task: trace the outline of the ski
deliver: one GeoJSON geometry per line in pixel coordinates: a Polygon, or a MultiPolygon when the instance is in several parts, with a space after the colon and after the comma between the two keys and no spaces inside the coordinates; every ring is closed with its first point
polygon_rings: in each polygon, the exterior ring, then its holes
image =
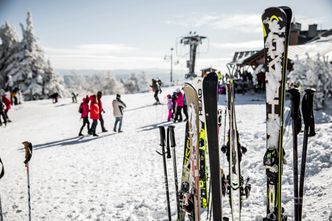
{"type": "Polygon", "coordinates": [[[200,133],[199,126],[199,110],[198,95],[195,88],[189,83],[185,83],[183,90],[184,90],[186,96],[188,107],[188,111],[189,133],[191,141],[191,166],[192,174],[191,179],[192,177],[191,188],[191,196],[193,196],[194,205],[194,209],[192,214],[194,215],[194,221],[200,221],[200,199],[199,176],[199,165],[200,161],[199,156],[199,142],[200,136],[199,131],[200,133]]]}
{"type": "Polygon", "coordinates": [[[191,141],[189,133],[189,123],[187,120],[185,128],[184,154],[183,157],[181,182],[179,194],[179,205],[180,205],[178,221],[183,221],[185,220],[186,210],[188,210],[188,205],[185,204],[185,195],[189,192],[190,172],[190,165],[191,145],[191,141]]]}
{"type": "Polygon", "coordinates": [[[205,115],[206,128],[207,138],[207,143],[209,152],[210,172],[212,199],[212,203],[213,221],[222,221],[222,205],[220,167],[218,137],[217,112],[217,90],[218,78],[215,72],[212,72],[203,78],[203,95],[205,115]]]}
{"type": "Polygon", "coordinates": [[[201,208],[207,208],[209,203],[208,182],[208,170],[206,160],[207,162],[207,157],[206,155],[207,151],[206,130],[205,118],[203,100],[203,93],[202,86],[203,78],[201,77],[197,77],[193,80],[193,84],[195,87],[197,92],[198,98],[199,109],[198,110],[200,129],[199,155],[200,163],[199,174],[200,180],[200,190],[201,204],[201,208]]]}
{"type": "Polygon", "coordinates": [[[168,139],[172,148],[173,164],[174,177],[175,187],[176,200],[177,210],[177,220],[181,219],[180,218],[180,208],[179,195],[178,184],[177,167],[176,153],[175,149],[176,145],[175,138],[174,127],[173,125],[169,125],[167,129],[168,139]]]}
{"type": "Polygon", "coordinates": [[[283,141],[284,115],[285,82],[287,66],[287,54],[289,27],[292,13],[290,8],[284,6],[280,8],[276,7],[267,8],[264,12],[262,16],[264,39],[264,48],[266,68],[266,102],[267,148],[264,158],[264,164],[266,168],[267,182],[267,216],[263,219],[267,221],[277,220],[280,221],[287,220],[287,217],[283,213],[281,192],[282,188],[282,173],[284,156],[283,141]]]}
{"type": "Polygon", "coordinates": [[[228,193],[230,203],[232,220],[241,220],[241,211],[242,201],[244,197],[247,198],[250,192],[251,186],[248,182],[250,181],[248,177],[245,184],[242,174],[241,176],[241,165],[240,165],[243,153],[246,153],[247,149],[241,145],[237,128],[236,119],[235,109],[234,92],[234,86],[232,76],[227,85],[227,110],[229,117],[229,122],[228,139],[227,144],[222,146],[221,151],[226,154],[229,165],[229,172],[227,177],[223,181],[223,194],[228,193]]]}
{"type": "Polygon", "coordinates": [[[307,153],[308,137],[314,136],[315,134],[315,126],[313,110],[313,99],[315,90],[313,89],[305,89],[305,94],[302,100],[302,113],[304,124],[303,148],[302,152],[301,171],[300,175],[299,194],[299,212],[298,210],[299,216],[299,220],[301,221],[302,219],[303,193],[304,195],[304,179],[305,175],[306,157],[307,153]]]}

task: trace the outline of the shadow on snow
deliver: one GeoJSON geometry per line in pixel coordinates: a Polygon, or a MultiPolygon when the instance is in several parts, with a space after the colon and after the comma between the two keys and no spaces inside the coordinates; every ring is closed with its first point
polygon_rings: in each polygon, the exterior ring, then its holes
{"type": "MultiPolygon", "coordinates": [[[[110,134],[103,135],[96,137],[91,136],[83,137],[76,137],[68,138],[60,140],[49,142],[46,143],[33,145],[33,150],[38,150],[48,148],[64,146],[80,144],[92,141],[101,138],[103,138],[114,135],[117,133],[112,133],[110,134]]],[[[18,149],[21,150],[23,150],[23,148],[18,149]]]]}

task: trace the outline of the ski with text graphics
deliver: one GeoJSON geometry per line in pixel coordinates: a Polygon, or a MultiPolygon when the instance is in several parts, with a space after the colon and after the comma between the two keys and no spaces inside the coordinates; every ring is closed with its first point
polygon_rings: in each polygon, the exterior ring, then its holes
{"type": "Polygon", "coordinates": [[[192,176],[191,174],[190,191],[190,197],[193,201],[193,211],[191,211],[191,218],[196,221],[200,221],[200,206],[201,208],[200,200],[200,196],[199,173],[199,166],[200,162],[199,155],[199,143],[200,135],[199,114],[199,110],[198,95],[196,89],[189,83],[185,83],[183,90],[184,90],[188,106],[188,115],[189,134],[191,146],[191,153],[190,157],[192,176]]]}
{"type": "Polygon", "coordinates": [[[287,220],[287,216],[284,213],[282,206],[282,199],[281,195],[282,189],[282,177],[284,156],[283,141],[284,119],[284,108],[287,60],[288,38],[292,13],[291,9],[285,6],[280,7],[272,7],[265,10],[262,17],[264,40],[264,48],[266,71],[266,123],[267,137],[266,141],[267,149],[263,161],[266,168],[267,182],[267,214],[263,221],[283,221],[287,220]]]}
{"type": "Polygon", "coordinates": [[[198,111],[200,127],[200,140],[199,145],[200,143],[199,150],[200,166],[199,168],[200,186],[201,208],[208,208],[209,201],[208,186],[208,168],[206,163],[207,159],[207,150],[206,129],[205,118],[203,100],[203,91],[202,86],[203,78],[201,77],[196,77],[193,81],[193,85],[195,88],[197,92],[198,96],[198,101],[199,107],[198,111]]]}

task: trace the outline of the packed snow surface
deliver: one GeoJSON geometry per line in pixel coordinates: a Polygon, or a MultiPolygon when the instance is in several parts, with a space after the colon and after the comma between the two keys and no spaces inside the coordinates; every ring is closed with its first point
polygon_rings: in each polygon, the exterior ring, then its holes
{"type": "MultiPolygon", "coordinates": [[[[97,128],[98,138],[86,135],[82,138],[77,136],[82,122],[78,110],[79,103],[73,104],[70,99],[60,99],[59,103],[54,104],[49,100],[27,102],[13,107],[8,116],[14,121],[5,127],[0,127],[1,139],[0,152],[5,168],[5,175],[0,181],[0,191],[4,220],[9,221],[28,220],[27,176],[24,162],[23,141],[31,141],[34,147],[30,168],[32,220],[137,220],[141,221],[156,220],[168,220],[162,159],[156,152],[161,150],[158,126],[173,124],[166,122],[167,114],[166,105],[155,105],[152,92],[140,94],[123,95],[123,101],[127,104],[123,124],[123,133],[116,133],[112,131],[114,121],[111,105],[114,96],[103,96],[103,105],[105,110],[104,119],[109,132],[101,133],[100,124],[97,128]]],[[[252,189],[250,197],[243,203],[242,220],[255,220],[256,215],[265,215],[266,184],[265,171],[262,161],[265,150],[265,99],[263,95],[242,95],[236,94],[237,124],[242,145],[249,149],[242,161],[242,174],[251,178],[252,189]]],[[[331,158],[332,148],[331,102],[324,111],[315,112],[317,124],[316,128],[317,136],[309,138],[304,201],[304,220],[329,220],[332,207],[332,162],[331,158]]],[[[288,123],[284,139],[287,164],[284,168],[283,181],[283,204],[290,221],[293,215],[293,188],[291,122],[288,123]]],[[[177,161],[178,165],[178,177],[180,178],[183,153],[184,133],[184,123],[175,123],[177,161]]],[[[168,177],[173,220],[176,220],[176,208],[172,161],[168,159],[168,177]]],[[[164,104],[166,95],[176,88],[163,89],[161,96],[164,104]]],[[[229,214],[228,198],[224,198],[225,215],[229,214]]],[[[222,156],[221,166],[227,169],[226,157],[222,156]]],[[[301,149],[303,132],[299,136],[299,149],[301,149]]],[[[225,105],[225,96],[221,95],[220,104],[225,105]]],[[[219,144],[224,142],[222,130],[219,144]]],[[[202,211],[202,219],[206,219],[206,211],[202,211]]]]}

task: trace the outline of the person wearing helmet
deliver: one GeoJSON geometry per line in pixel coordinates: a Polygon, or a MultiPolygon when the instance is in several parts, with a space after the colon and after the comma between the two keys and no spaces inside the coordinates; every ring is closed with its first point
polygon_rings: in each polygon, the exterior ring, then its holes
{"type": "Polygon", "coordinates": [[[121,100],[121,98],[120,94],[117,94],[116,97],[117,98],[112,101],[113,110],[113,114],[115,118],[115,121],[113,131],[119,133],[123,131],[121,129],[122,125],[123,113],[123,109],[126,108],[126,104],[121,100]],[[119,122],[119,126],[117,131],[117,126],[119,122]]]}

